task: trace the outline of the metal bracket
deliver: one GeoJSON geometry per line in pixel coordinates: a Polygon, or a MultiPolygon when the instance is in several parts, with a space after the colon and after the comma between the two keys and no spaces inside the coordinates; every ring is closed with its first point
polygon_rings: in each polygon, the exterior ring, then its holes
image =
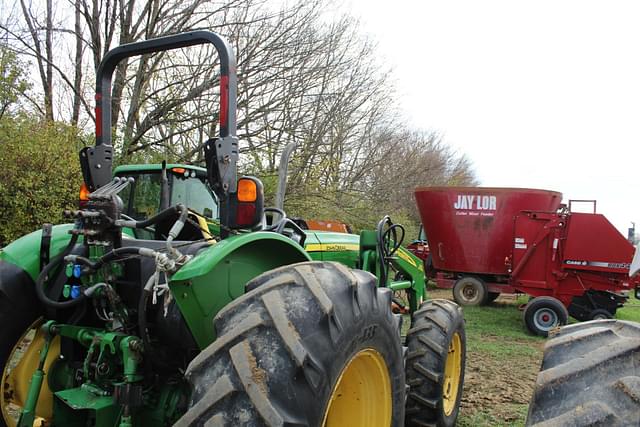
{"type": "Polygon", "coordinates": [[[238,147],[238,139],[234,136],[227,136],[225,137],[212,139],[206,142],[204,147],[209,183],[219,199],[224,200],[229,193],[235,193],[237,190],[237,175],[238,147]]]}

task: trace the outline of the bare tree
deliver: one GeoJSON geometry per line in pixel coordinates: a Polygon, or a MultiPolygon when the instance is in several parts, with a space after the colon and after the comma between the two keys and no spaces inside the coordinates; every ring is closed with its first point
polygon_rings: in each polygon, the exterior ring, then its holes
{"type": "MultiPolygon", "coordinates": [[[[295,212],[329,212],[358,219],[392,208],[410,212],[412,186],[428,184],[474,183],[469,161],[452,153],[436,135],[408,130],[396,113],[390,70],[379,64],[375,43],[360,34],[357,22],[350,16],[324,13],[328,0],[317,0],[283,3],[264,0],[211,1],[207,0],[56,0],[73,8],[73,17],[54,19],[51,0],[40,11],[26,0],[20,0],[22,20],[0,23],[0,27],[17,51],[34,59],[40,72],[46,118],[55,115],[78,126],[94,119],[92,109],[94,71],[105,53],[115,45],[196,29],[211,29],[229,38],[237,55],[238,91],[238,134],[243,154],[242,170],[262,177],[268,184],[274,180],[279,157],[287,143],[296,142],[298,147],[291,162],[289,178],[287,206],[295,212]],[[51,40],[74,51],[73,62],[52,55],[51,40]],[[56,90],[72,94],[69,111],[54,103],[56,90]]],[[[201,163],[203,143],[216,134],[219,108],[219,77],[215,52],[212,46],[198,46],[122,61],[115,72],[112,90],[112,121],[116,150],[122,161],[158,156],[186,162],[201,163]]]]}
{"type": "Polygon", "coordinates": [[[23,37],[22,42],[25,47],[31,50],[31,54],[36,61],[42,85],[44,102],[44,113],[47,120],[53,120],[53,54],[52,43],[53,35],[52,0],[47,0],[43,18],[36,15],[31,5],[26,3],[25,0],[20,0],[20,4],[23,15],[24,21],[27,27],[30,38],[30,43],[23,37]],[[41,34],[44,27],[44,38],[41,34]],[[40,23],[44,18],[45,24],[40,23]]]}

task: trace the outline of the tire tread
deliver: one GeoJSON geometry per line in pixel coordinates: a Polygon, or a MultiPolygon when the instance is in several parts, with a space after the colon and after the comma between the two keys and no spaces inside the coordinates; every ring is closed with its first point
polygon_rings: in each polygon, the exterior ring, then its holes
{"type": "Polygon", "coordinates": [[[570,425],[577,426],[605,425],[612,426],[640,425],[640,366],[637,362],[640,358],[640,325],[632,322],[611,320],[598,320],[565,327],[546,342],[541,370],[538,375],[527,419],[527,426],[540,426],[563,425],[570,421],[570,425]]]}
{"type": "MultiPolygon", "coordinates": [[[[214,325],[219,337],[187,366],[186,378],[193,384],[193,405],[183,416],[176,425],[259,425],[278,426],[307,425],[322,409],[316,404],[330,384],[327,365],[318,361],[303,334],[312,333],[327,344],[322,346],[325,356],[344,347],[357,337],[350,332],[364,315],[370,316],[373,300],[381,307],[392,297],[387,289],[376,289],[372,274],[361,272],[354,272],[337,263],[309,262],[276,269],[263,274],[247,284],[248,292],[222,309],[214,319],[214,325]],[[315,402],[315,412],[291,404],[304,395],[305,402],[315,402]],[[273,388],[272,380],[276,376],[287,383],[286,387],[273,388]],[[325,288],[321,281],[331,281],[331,288],[325,288]],[[246,414],[241,420],[239,412],[246,414]]],[[[380,310],[375,317],[397,336],[397,360],[402,361],[399,326],[402,318],[392,317],[390,301],[385,311],[380,310]]],[[[392,384],[404,384],[404,374],[399,363],[398,373],[391,376],[392,384]]],[[[394,419],[402,418],[404,408],[400,404],[398,409],[394,409],[394,419]]]]}
{"type": "Polygon", "coordinates": [[[464,359],[465,349],[464,322],[461,309],[455,303],[445,300],[433,300],[425,302],[414,314],[412,325],[407,335],[408,352],[407,357],[407,383],[409,387],[406,412],[408,425],[416,426],[435,425],[448,427],[455,424],[458,409],[449,417],[445,416],[442,404],[442,383],[444,379],[444,367],[449,348],[449,341],[455,332],[459,333],[463,344],[462,369],[459,393],[462,393],[464,378],[464,359]]]}

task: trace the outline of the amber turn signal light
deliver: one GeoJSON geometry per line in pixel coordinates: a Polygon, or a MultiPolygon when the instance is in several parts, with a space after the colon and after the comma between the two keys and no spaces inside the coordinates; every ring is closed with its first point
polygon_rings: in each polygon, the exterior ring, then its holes
{"type": "Polygon", "coordinates": [[[255,181],[251,179],[242,178],[238,180],[237,194],[237,198],[239,202],[255,202],[257,199],[257,185],[255,181]]]}
{"type": "Polygon", "coordinates": [[[88,201],[90,192],[86,184],[84,183],[82,183],[79,194],[79,200],[82,201],[88,201]]]}

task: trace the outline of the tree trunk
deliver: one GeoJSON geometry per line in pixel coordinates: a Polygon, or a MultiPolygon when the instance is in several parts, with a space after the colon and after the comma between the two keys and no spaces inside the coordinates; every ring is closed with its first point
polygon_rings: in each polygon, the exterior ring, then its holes
{"type": "Polygon", "coordinates": [[[71,122],[73,126],[78,126],[81,105],[82,65],[83,48],[82,44],[81,13],[81,0],[75,0],[75,38],[76,44],[75,61],[74,68],[75,66],[74,83],[74,93],[71,122]]]}

